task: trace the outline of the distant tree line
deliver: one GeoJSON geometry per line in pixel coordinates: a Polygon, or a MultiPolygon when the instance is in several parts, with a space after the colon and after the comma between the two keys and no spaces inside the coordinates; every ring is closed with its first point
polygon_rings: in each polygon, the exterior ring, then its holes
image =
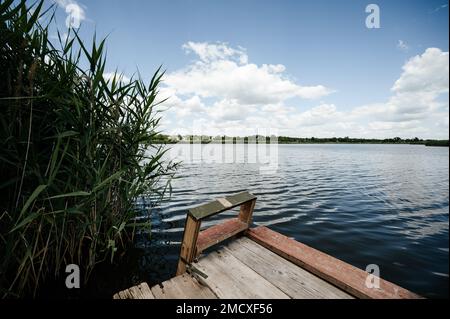
{"type": "Polygon", "coordinates": [[[169,144],[178,143],[200,143],[204,144],[213,143],[231,143],[235,144],[240,143],[248,144],[249,143],[269,143],[274,140],[276,140],[278,144],[405,144],[433,146],[449,146],[449,140],[442,140],[420,139],[418,137],[405,139],[398,137],[382,139],[370,139],[362,138],[340,137],[322,138],[312,137],[264,136],[258,135],[241,137],[221,136],[190,135],[184,136],[178,135],[172,136],[161,134],[155,136],[155,143],[169,144]]]}

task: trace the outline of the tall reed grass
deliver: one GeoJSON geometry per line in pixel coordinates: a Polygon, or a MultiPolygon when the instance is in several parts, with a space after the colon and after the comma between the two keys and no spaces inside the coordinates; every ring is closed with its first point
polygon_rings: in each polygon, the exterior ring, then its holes
{"type": "Polygon", "coordinates": [[[158,69],[148,85],[139,77],[127,82],[122,81],[120,75],[108,80],[104,77],[106,61],[105,40],[98,42],[94,39],[88,47],[72,29],[67,38],[59,37],[58,46],[49,41],[49,25],[54,22],[54,7],[44,11],[42,0],[30,6],[27,1],[0,0],[0,249],[0,297],[13,298],[36,293],[40,285],[48,279],[58,277],[68,264],[74,263],[80,265],[85,281],[96,264],[103,261],[113,262],[118,252],[128,248],[138,227],[149,227],[148,221],[138,223],[135,218],[139,213],[135,205],[135,199],[141,196],[162,197],[170,185],[170,180],[176,169],[176,164],[162,160],[166,148],[154,144],[161,116],[157,108],[157,94],[163,73],[158,69]],[[44,26],[39,22],[50,21],[44,26]]]}

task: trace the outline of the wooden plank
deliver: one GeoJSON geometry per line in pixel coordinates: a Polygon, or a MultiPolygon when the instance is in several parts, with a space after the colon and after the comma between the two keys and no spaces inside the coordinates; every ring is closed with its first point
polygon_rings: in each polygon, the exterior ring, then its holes
{"type": "Polygon", "coordinates": [[[197,245],[197,256],[204,250],[218,243],[239,233],[249,228],[248,224],[244,223],[237,218],[233,218],[225,221],[200,232],[198,236],[197,245]]]}
{"type": "Polygon", "coordinates": [[[296,265],[267,249],[248,238],[244,237],[237,239],[224,248],[232,253],[231,254],[292,298],[301,299],[352,299],[352,296],[296,265]]]}
{"type": "Polygon", "coordinates": [[[208,276],[206,279],[202,279],[202,282],[210,288],[218,298],[233,299],[260,299],[264,298],[283,299],[290,297],[258,274],[229,253],[230,252],[223,250],[211,253],[205,257],[201,258],[194,266],[208,276]]]}
{"type": "Polygon", "coordinates": [[[113,296],[113,299],[128,299],[128,295],[127,291],[129,289],[127,289],[123,291],[121,291],[117,293],[113,296]]]}
{"type": "Polygon", "coordinates": [[[240,208],[240,212],[238,217],[240,220],[248,225],[250,225],[252,219],[254,208],[256,203],[256,199],[252,200],[252,201],[242,204],[240,208]]]}
{"type": "Polygon", "coordinates": [[[120,294],[121,299],[131,299],[131,296],[128,289],[123,291],[120,294]]]}
{"type": "Polygon", "coordinates": [[[147,283],[143,282],[143,283],[125,290],[121,291],[117,293],[113,296],[113,299],[154,299],[154,297],[147,283]]]}
{"type": "Polygon", "coordinates": [[[225,206],[220,202],[216,200],[213,201],[190,209],[189,212],[190,215],[197,220],[201,220],[229,209],[229,208],[225,206]]]}
{"type": "Polygon", "coordinates": [[[242,204],[252,200],[256,200],[257,198],[256,196],[248,192],[242,192],[237,194],[225,197],[225,199],[229,202],[235,207],[242,204]]]}
{"type": "Polygon", "coordinates": [[[127,290],[128,295],[128,299],[142,299],[138,289],[137,286],[133,286],[127,290]]]}
{"type": "Polygon", "coordinates": [[[349,264],[328,255],[310,247],[264,227],[257,227],[248,231],[247,236],[270,250],[283,257],[349,293],[359,298],[393,299],[402,298],[411,298],[416,299],[422,297],[381,278],[379,288],[370,288],[366,286],[366,281],[368,273],[349,264]]]}
{"type": "Polygon", "coordinates": [[[139,293],[141,297],[141,299],[155,299],[153,294],[152,293],[150,288],[147,284],[147,283],[144,282],[137,286],[139,293]]]}
{"type": "Polygon", "coordinates": [[[235,195],[228,196],[222,199],[213,201],[190,209],[189,214],[196,220],[201,220],[219,213],[233,208],[250,201],[257,200],[255,196],[247,192],[243,192],[235,195]]]}
{"type": "Polygon", "coordinates": [[[121,299],[119,293],[120,292],[116,293],[113,295],[113,299],[121,299]]]}
{"type": "Polygon", "coordinates": [[[186,274],[175,277],[169,280],[164,282],[160,285],[157,285],[151,288],[151,290],[156,299],[217,299],[216,295],[207,287],[202,285],[197,282],[197,280],[186,274]]]}
{"type": "Polygon", "coordinates": [[[196,252],[196,246],[198,234],[200,229],[201,221],[195,220],[192,216],[188,215],[186,219],[185,227],[183,236],[183,240],[181,246],[180,256],[177,269],[177,276],[186,272],[186,264],[191,263],[195,256],[196,252]]]}

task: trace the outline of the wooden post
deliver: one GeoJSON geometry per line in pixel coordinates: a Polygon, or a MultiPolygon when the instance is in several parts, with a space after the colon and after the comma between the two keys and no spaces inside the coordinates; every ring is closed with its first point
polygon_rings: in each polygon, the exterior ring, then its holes
{"type": "Polygon", "coordinates": [[[186,218],[185,229],[184,228],[183,240],[181,245],[181,249],[176,276],[180,275],[186,272],[186,265],[191,263],[195,257],[196,251],[195,253],[196,248],[197,240],[200,228],[201,222],[200,220],[195,220],[189,213],[186,218]]]}
{"type": "Polygon", "coordinates": [[[187,215],[176,276],[186,272],[186,265],[190,264],[202,250],[207,248],[248,229],[252,219],[253,212],[257,197],[247,192],[237,194],[218,199],[213,201],[190,209],[187,215]],[[222,212],[240,206],[240,210],[239,217],[214,226],[200,233],[200,226],[202,220],[222,212]]]}
{"type": "Polygon", "coordinates": [[[256,203],[256,199],[255,199],[241,205],[240,207],[239,220],[245,223],[249,226],[250,226],[252,218],[254,208],[256,203]]]}

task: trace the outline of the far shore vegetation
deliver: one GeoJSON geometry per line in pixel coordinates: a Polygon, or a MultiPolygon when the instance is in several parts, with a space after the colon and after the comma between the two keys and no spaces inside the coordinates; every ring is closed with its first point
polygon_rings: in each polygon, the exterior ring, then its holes
{"type": "Polygon", "coordinates": [[[246,144],[261,143],[271,143],[272,140],[279,144],[406,144],[415,145],[436,146],[449,147],[449,140],[438,140],[413,138],[409,139],[403,139],[398,137],[383,139],[371,139],[344,137],[321,138],[311,137],[304,138],[300,137],[274,136],[263,136],[259,135],[240,137],[227,136],[187,135],[169,135],[159,134],[155,136],[154,143],[168,144],[185,143],[198,143],[207,144],[211,143],[216,144],[238,144],[242,143],[246,144]]]}

